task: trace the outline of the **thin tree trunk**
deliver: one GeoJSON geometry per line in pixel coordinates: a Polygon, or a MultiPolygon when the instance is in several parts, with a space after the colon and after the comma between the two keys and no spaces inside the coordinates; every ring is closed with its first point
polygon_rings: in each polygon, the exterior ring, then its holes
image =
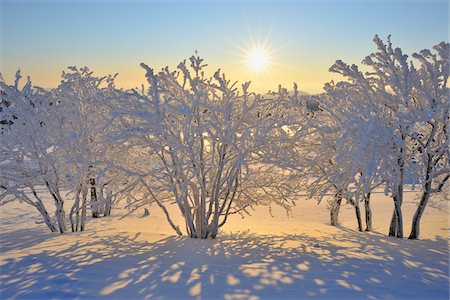
{"type": "Polygon", "coordinates": [[[37,204],[36,202],[36,207],[43,217],[45,223],[52,232],[57,232],[57,230],[55,226],[52,222],[48,213],[43,205],[43,204],[38,202],[37,204]]]}
{"type": "Polygon", "coordinates": [[[48,213],[45,208],[44,204],[41,199],[38,195],[33,187],[30,187],[31,190],[33,194],[37,201],[37,202],[30,201],[29,203],[33,204],[36,207],[43,217],[45,223],[49,228],[52,232],[57,232],[56,226],[53,223],[48,213]]]}
{"type": "Polygon", "coordinates": [[[394,201],[396,218],[397,223],[397,227],[396,236],[399,238],[403,238],[403,221],[402,217],[401,204],[402,204],[400,199],[396,200],[398,201],[394,201]]]}
{"type": "Polygon", "coordinates": [[[431,182],[430,175],[432,171],[432,165],[431,167],[432,160],[430,156],[428,155],[427,167],[426,174],[424,190],[421,200],[418,207],[417,208],[413,218],[411,232],[408,239],[417,239],[419,238],[420,230],[420,221],[427,204],[430,197],[431,182]]]}
{"type": "Polygon", "coordinates": [[[112,191],[107,190],[106,197],[106,201],[105,205],[104,216],[109,216],[111,215],[112,199],[112,191]]]}
{"type": "Polygon", "coordinates": [[[330,224],[333,226],[337,226],[338,224],[338,220],[340,208],[342,200],[342,197],[339,192],[335,196],[334,202],[331,208],[330,209],[330,224]]]}
{"type": "MultiPolygon", "coordinates": [[[[397,162],[398,164],[399,172],[398,185],[393,197],[394,205],[394,210],[389,230],[389,236],[395,236],[399,238],[403,238],[403,221],[401,207],[403,200],[403,195],[404,173],[404,161],[403,156],[404,150],[401,146],[399,149],[399,157],[397,162]]],[[[403,133],[401,137],[404,142],[406,138],[403,133]]]]}
{"type": "Polygon", "coordinates": [[[370,206],[370,198],[371,194],[370,192],[366,194],[364,198],[365,212],[366,230],[364,231],[372,231],[372,212],[370,206]]]}
{"type": "MultiPolygon", "coordinates": [[[[179,230],[179,226],[176,226],[170,217],[169,213],[166,208],[158,199],[154,194],[148,185],[143,180],[141,181],[147,189],[152,198],[154,199],[157,204],[163,211],[167,219],[167,220],[178,236],[181,236],[182,234],[180,228],[179,230]]],[[[186,229],[189,234],[189,229],[186,222],[186,229]]]]}
{"type": "Polygon", "coordinates": [[[63,202],[57,202],[56,205],[56,216],[58,223],[59,229],[61,234],[65,232],[67,229],[65,221],[65,216],[63,202]]]}
{"type": "Polygon", "coordinates": [[[67,228],[65,221],[64,202],[64,201],[60,196],[59,192],[56,187],[51,185],[47,180],[46,182],[46,186],[48,190],[52,196],[54,200],[56,208],[55,214],[57,219],[59,230],[61,234],[65,232],[67,228]]]}
{"type": "Polygon", "coordinates": [[[76,212],[76,221],[75,226],[77,232],[80,228],[80,209],[79,206],[76,212]]]}
{"type": "Polygon", "coordinates": [[[84,231],[85,229],[86,218],[87,202],[87,189],[85,188],[82,193],[82,199],[81,214],[80,231],[84,231]]]}
{"type": "Polygon", "coordinates": [[[96,186],[96,182],[95,178],[91,178],[90,181],[91,186],[90,190],[91,198],[91,203],[92,217],[94,218],[98,218],[99,216],[99,208],[97,196],[96,186]]]}
{"type": "Polygon", "coordinates": [[[219,205],[219,199],[215,199],[213,200],[217,203],[214,204],[214,211],[213,216],[211,222],[208,227],[207,237],[214,239],[217,236],[219,228],[219,220],[220,216],[219,205]]]}
{"type": "Polygon", "coordinates": [[[74,203],[69,214],[69,217],[71,225],[72,232],[78,231],[78,223],[79,213],[80,207],[79,207],[81,187],[79,187],[76,192],[75,197],[74,203]],[[76,214],[75,221],[74,220],[73,215],[76,214]]]}
{"type": "Polygon", "coordinates": [[[421,200],[414,215],[412,223],[412,227],[411,232],[408,238],[409,239],[417,239],[419,238],[420,230],[420,221],[427,204],[429,199],[430,195],[429,191],[426,190],[423,194],[421,198],[421,200]]]}
{"type": "Polygon", "coordinates": [[[394,203],[394,210],[389,230],[389,236],[395,236],[399,238],[403,238],[403,225],[402,212],[401,208],[403,197],[403,170],[401,173],[401,182],[397,188],[397,195],[394,195],[393,199],[394,203]]]}
{"type": "MultiPolygon", "coordinates": [[[[217,237],[219,221],[220,213],[219,197],[222,179],[222,176],[224,168],[224,161],[226,154],[226,144],[220,144],[220,153],[217,173],[216,174],[215,181],[213,185],[212,190],[210,201],[210,212],[212,208],[213,216],[207,230],[209,232],[206,234],[213,238],[217,237]]],[[[208,214],[207,219],[209,219],[210,214],[208,214]]]]}
{"type": "Polygon", "coordinates": [[[389,230],[389,236],[396,236],[397,226],[397,220],[396,216],[395,207],[394,209],[391,220],[389,230]]]}
{"type": "MultiPolygon", "coordinates": [[[[156,202],[158,205],[163,211],[165,215],[167,220],[171,226],[177,234],[179,236],[183,235],[182,234],[178,226],[175,225],[171,219],[169,214],[167,210],[164,205],[159,202],[161,201],[156,200],[156,202]]],[[[156,199],[155,197],[154,199],[156,199]]]]}
{"type": "Polygon", "coordinates": [[[358,229],[361,233],[363,230],[362,226],[362,222],[361,215],[359,205],[358,206],[355,202],[355,211],[358,224],[358,229]]]}

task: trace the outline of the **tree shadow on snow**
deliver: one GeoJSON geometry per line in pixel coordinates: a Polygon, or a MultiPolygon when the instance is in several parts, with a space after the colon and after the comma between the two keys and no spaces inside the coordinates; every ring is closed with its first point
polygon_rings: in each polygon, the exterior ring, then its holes
{"type": "Polygon", "coordinates": [[[37,228],[27,228],[10,231],[0,232],[0,254],[15,249],[19,250],[28,248],[40,243],[44,240],[46,240],[56,236],[55,235],[44,228],[35,227],[37,228]]]}
{"type": "Polygon", "coordinates": [[[448,243],[445,239],[417,241],[400,240],[375,233],[360,233],[344,229],[332,238],[291,235],[265,236],[242,232],[220,236],[217,240],[195,240],[183,237],[166,237],[156,242],[147,242],[139,239],[139,233],[133,236],[123,232],[103,237],[96,237],[96,232],[85,232],[71,246],[57,250],[47,247],[33,254],[26,254],[26,248],[35,245],[33,239],[28,243],[18,240],[15,249],[24,249],[24,255],[16,259],[7,259],[1,267],[1,277],[0,298],[30,298],[34,299],[63,298],[84,298],[131,299],[164,298],[168,299],[187,298],[263,299],[272,298],[312,298],[341,299],[409,298],[448,299],[448,243]]]}

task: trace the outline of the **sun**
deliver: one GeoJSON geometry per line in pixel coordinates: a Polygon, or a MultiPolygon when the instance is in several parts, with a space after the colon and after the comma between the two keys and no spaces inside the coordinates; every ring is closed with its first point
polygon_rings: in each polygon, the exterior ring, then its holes
{"type": "Polygon", "coordinates": [[[278,76],[280,67],[283,67],[280,63],[280,51],[286,46],[278,40],[273,40],[271,37],[271,29],[269,28],[266,30],[260,30],[259,34],[255,35],[251,29],[247,29],[247,34],[244,32],[236,32],[237,39],[226,39],[227,42],[233,46],[228,54],[235,57],[234,65],[237,72],[244,74],[246,79],[251,80],[253,88],[258,89],[265,82],[271,81],[274,76],[278,76]]]}
{"type": "Polygon", "coordinates": [[[262,72],[266,70],[269,64],[269,57],[268,53],[265,49],[261,48],[255,48],[248,51],[247,58],[247,64],[250,70],[258,73],[262,72]]]}

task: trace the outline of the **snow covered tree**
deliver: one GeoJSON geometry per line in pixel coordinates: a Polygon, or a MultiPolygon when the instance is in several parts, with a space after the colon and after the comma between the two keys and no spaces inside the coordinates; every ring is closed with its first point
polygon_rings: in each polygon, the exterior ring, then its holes
{"type": "MultiPolygon", "coordinates": [[[[344,127],[344,134],[339,139],[340,147],[343,159],[339,166],[348,161],[347,165],[351,167],[348,174],[342,177],[353,180],[358,177],[358,181],[352,184],[356,197],[366,195],[370,192],[371,181],[377,186],[380,180],[384,181],[387,191],[393,195],[394,209],[389,234],[399,237],[403,237],[403,221],[401,207],[403,200],[403,188],[405,180],[405,170],[412,151],[408,147],[408,136],[411,126],[411,122],[403,117],[403,113],[407,110],[412,100],[416,71],[413,65],[408,62],[408,57],[398,48],[393,48],[389,37],[386,46],[376,35],[374,39],[378,51],[366,57],[362,62],[372,70],[364,75],[355,64],[350,66],[338,60],[329,70],[344,76],[347,81],[336,84],[341,94],[333,99],[341,98],[348,102],[346,114],[351,113],[357,108],[358,112],[345,119],[349,120],[344,127]]],[[[328,94],[335,91],[328,86],[328,94]]]]}
{"type": "Polygon", "coordinates": [[[437,192],[441,192],[450,177],[449,152],[449,137],[450,107],[448,81],[450,64],[449,63],[449,44],[443,42],[433,47],[437,54],[434,54],[427,49],[413,55],[420,63],[420,67],[418,70],[418,79],[415,83],[415,91],[413,101],[408,113],[405,117],[413,121],[413,127],[409,136],[414,144],[415,162],[420,168],[420,175],[423,192],[418,206],[413,218],[411,232],[408,239],[415,239],[419,238],[420,228],[420,221],[431,194],[437,192]]]}
{"type": "Polygon", "coordinates": [[[250,83],[244,83],[240,90],[218,70],[211,79],[204,75],[205,64],[199,56],[191,56],[189,68],[186,62],[180,63],[176,72],[166,68],[157,74],[145,64],[140,65],[145,69],[149,88],[139,92],[135,90],[116,98],[115,111],[119,112],[110,123],[116,133],[112,140],[122,145],[121,153],[125,156],[121,160],[121,168],[126,170],[136,183],[136,193],[128,196],[154,202],[163,210],[170,224],[177,234],[181,235],[181,230],[172,220],[166,206],[169,202],[176,204],[184,218],[187,235],[194,238],[215,238],[230,214],[246,212],[252,205],[277,203],[289,209],[290,184],[286,184],[286,171],[263,162],[266,149],[293,137],[284,126],[296,127],[286,108],[287,99],[282,96],[266,98],[249,92],[250,83]]]}
{"type": "MultiPolygon", "coordinates": [[[[355,203],[363,201],[367,204],[372,189],[384,183],[386,193],[391,193],[394,201],[394,210],[388,235],[403,237],[403,221],[401,208],[406,177],[412,178],[412,183],[423,182],[424,194],[413,222],[413,230],[418,230],[418,223],[431,191],[439,191],[448,179],[448,140],[447,136],[448,110],[448,88],[446,87],[448,75],[448,44],[442,43],[434,47],[439,55],[433,55],[428,49],[412,56],[420,62],[421,69],[417,69],[399,47],[394,49],[389,37],[386,46],[376,35],[374,39],[378,51],[366,57],[363,62],[371,70],[363,74],[356,65],[348,65],[338,60],[329,70],[345,77],[346,81],[336,83],[330,83],[325,86],[326,94],[320,98],[322,113],[325,117],[324,123],[337,122],[335,143],[329,153],[336,161],[330,160],[335,168],[329,168],[321,175],[328,184],[328,189],[332,185],[340,187],[336,195],[345,195],[355,203]],[[430,187],[435,177],[434,188],[430,187]]],[[[370,208],[366,206],[366,221],[371,219],[370,208]]],[[[333,137],[329,140],[333,145],[333,137]]],[[[366,229],[370,229],[369,221],[366,229]]]]}
{"type": "Polygon", "coordinates": [[[107,107],[103,104],[109,100],[109,91],[114,89],[113,84],[114,76],[95,78],[87,68],[78,69],[72,66],[69,73],[63,73],[63,80],[57,88],[50,90],[33,87],[30,80],[19,90],[20,71],[16,75],[16,82],[10,86],[2,80],[1,84],[2,96],[2,109],[0,113],[0,119],[8,121],[3,122],[1,145],[2,163],[5,171],[0,175],[3,189],[2,198],[10,200],[18,195],[20,199],[38,208],[50,229],[54,227],[46,216],[47,212],[36,191],[39,186],[45,186],[56,206],[56,217],[60,233],[67,231],[64,207],[65,200],[60,189],[73,192],[75,200],[69,215],[72,231],[85,229],[89,190],[95,202],[91,200],[91,208],[94,214],[110,215],[112,202],[117,195],[123,182],[120,172],[106,163],[114,151],[114,145],[109,144],[103,139],[107,116],[107,107]]]}
{"type": "Polygon", "coordinates": [[[109,104],[117,94],[126,95],[115,88],[114,80],[116,76],[109,76],[97,77],[86,67],[81,68],[69,67],[69,72],[63,72],[61,84],[56,88],[54,92],[58,100],[59,115],[63,118],[59,127],[55,129],[55,144],[60,150],[62,154],[62,159],[66,168],[66,174],[71,180],[67,182],[67,188],[71,190],[75,199],[69,215],[73,232],[85,229],[87,207],[89,203],[93,217],[110,216],[112,205],[126,188],[124,173],[113,162],[117,160],[119,147],[107,139],[106,129],[108,128],[109,116],[115,113],[111,111],[109,104]]]}
{"type": "Polygon", "coordinates": [[[360,122],[367,122],[364,117],[365,108],[355,102],[354,91],[345,83],[334,84],[330,83],[325,86],[326,93],[315,97],[321,110],[314,114],[310,123],[310,134],[304,141],[304,152],[303,157],[307,158],[304,165],[306,172],[310,174],[307,185],[309,196],[317,198],[320,202],[326,196],[332,195],[328,202],[330,211],[330,223],[335,227],[338,223],[339,211],[343,200],[354,207],[359,231],[363,230],[361,214],[359,203],[364,200],[366,212],[366,230],[371,230],[370,192],[374,187],[376,178],[366,166],[365,161],[372,153],[361,153],[358,148],[353,146],[353,140],[367,142],[366,133],[359,131],[360,135],[355,135],[360,122]]]}
{"type": "Polygon", "coordinates": [[[116,173],[106,162],[110,152],[114,145],[108,144],[104,138],[104,129],[106,125],[108,112],[105,102],[109,101],[110,91],[114,89],[114,76],[97,77],[86,67],[79,69],[75,67],[70,67],[68,72],[63,72],[61,83],[55,91],[59,102],[60,115],[64,117],[63,125],[56,129],[59,142],[58,146],[64,154],[65,163],[68,169],[68,174],[73,180],[68,184],[76,197],[70,213],[71,226],[73,230],[84,230],[86,217],[87,199],[90,198],[90,205],[93,217],[110,214],[112,197],[115,184],[112,174],[116,173]]]}
{"type": "Polygon", "coordinates": [[[23,89],[19,89],[20,73],[18,70],[14,85],[9,85],[1,78],[0,87],[2,91],[2,101],[7,101],[10,105],[1,109],[0,120],[13,120],[4,127],[0,139],[2,171],[0,178],[2,185],[2,200],[12,200],[8,196],[18,197],[18,199],[36,207],[43,217],[46,224],[54,232],[55,227],[49,217],[43,202],[36,192],[36,187],[40,185],[44,186],[53,200],[56,207],[55,215],[57,220],[58,230],[63,234],[67,228],[65,220],[64,201],[60,191],[61,173],[57,171],[62,167],[58,158],[58,150],[53,144],[51,140],[53,126],[51,122],[57,122],[52,110],[56,105],[51,93],[40,88],[33,87],[29,78],[23,89]],[[33,196],[26,195],[27,188],[33,196]]]}
{"type": "Polygon", "coordinates": [[[405,171],[411,155],[411,149],[408,148],[408,137],[411,127],[411,122],[403,117],[404,113],[410,107],[413,96],[413,91],[417,73],[415,67],[408,60],[408,55],[404,54],[400,48],[394,48],[388,36],[388,43],[385,45],[377,35],[374,39],[378,51],[366,57],[363,63],[373,69],[364,80],[360,80],[362,84],[370,83],[372,96],[372,101],[382,106],[387,126],[394,129],[394,138],[388,139],[387,148],[390,144],[394,152],[392,158],[397,162],[386,169],[386,187],[392,194],[394,202],[394,209],[389,232],[389,236],[403,237],[403,220],[401,208],[403,201],[403,189],[405,181],[405,171]]]}
{"type": "Polygon", "coordinates": [[[165,214],[170,225],[181,236],[181,230],[172,220],[167,205],[175,204],[183,216],[187,234],[195,238],[215,238],[232,213],[248,213],[254,204],[281,205],[289,211],[292,200],[301,186],[306,184],[309,196],[321,200],[330,194],[330,224],[337,225],[339,212],[343,199],[354,207],[359,230],[363,230],[360,203],[364,203],[366,215],[366,231],[373,229],[370,196],[374,188],[384,185],[386,194],[392,195],[394,207],[388,235],[403,237],[402,203],[404,183],[421,184],[423,193],[413,220],[410,239],[418,239],[421,218],[431,195],[445,189],[450,177],[449,156],[449,44],[442,42],[434,47],[435,52],[426,49],[412,56],[418,63],[418,70],[402,49],[393,47],[389,36],[386,44],[376,35],[374,39],[377,50],[362,61],[369,71],[364,73],[355,65],[348,65],[338,59],[329,71],[342,75],[346,81],[326,83],[323,94],[310,98],[300,98],[295,84],[293,93],[282,87],[263,96],[250,92],[250,81],[240,86],[232,82],[219,70],[210,78],[204,75],[206,65],[200,57],[194,56],[179,64],[176,72],[165,68],[157,74],[145,64],[140,64],[146,72],[148,88],[125,90],[115,88],[113,76],[97,77],[87,68],[69,67],[69,72],[63,72],[61,84],[56,89],[46,90],[32,85],[30,79],[19,89],[20,70],[12,86],[0,79],[0,166],[0,205],[17,199],[37,208],[51,231],[67,232],[65,212],[62,190],[71,192],[74,200],[69,216],[72,231],[85,230],[89,203],[93,218],[111,214],[112,204],[120,198],[126,198],[128,208],[134,209],[149,203],[156,203],[165,214]],[[55,206],[55,221],[48,213],[42,195],[43,186],[55,206]]]}

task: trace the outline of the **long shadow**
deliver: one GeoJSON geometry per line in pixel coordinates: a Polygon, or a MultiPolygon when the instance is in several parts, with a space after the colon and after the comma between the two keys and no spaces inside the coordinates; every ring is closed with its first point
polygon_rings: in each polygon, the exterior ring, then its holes
{"type": "Polygon", "coordinates": [[[37,227],[35,228],[27,228],[10,231],[0,232],[0,254],[14,249],[19,250],[28,248],[40,243],[44,240],[47,240],[58,236],[58,233],[49,232],[47,228],[42,228],[37,227]]]}
{"type": "MultiPolygon", "coordinates": [[[[118,233],[103,237],[96,236],[96,232],[81,234],[76,242],[62,250],[43,249],[36,254],[26,254],[16,259],[7,260],[1,268],[1,298],[30,298],[34,299],[69,298],[145,299],[149,298],[184,299],[188,298],[221,299],[284,299],[288,298],[363,299],[393,298],[402,299],[448,299],[449,275],[448,267],[449,259],[448,241],[443,239],[432,241],[413,241],[393,239],[374,233],[360,233],[349,230],[343,230],[332,238],[291,235],[265,236],[242,232],[220,236],[217,240],[193,240],[188,238],[166,237],[156,242],[141,241],[138,234],[131,236],[125,233],[118,233]]],[[[17,247],[33,247],[33,241],[28,244],[19,241],[17,247]]]]}

